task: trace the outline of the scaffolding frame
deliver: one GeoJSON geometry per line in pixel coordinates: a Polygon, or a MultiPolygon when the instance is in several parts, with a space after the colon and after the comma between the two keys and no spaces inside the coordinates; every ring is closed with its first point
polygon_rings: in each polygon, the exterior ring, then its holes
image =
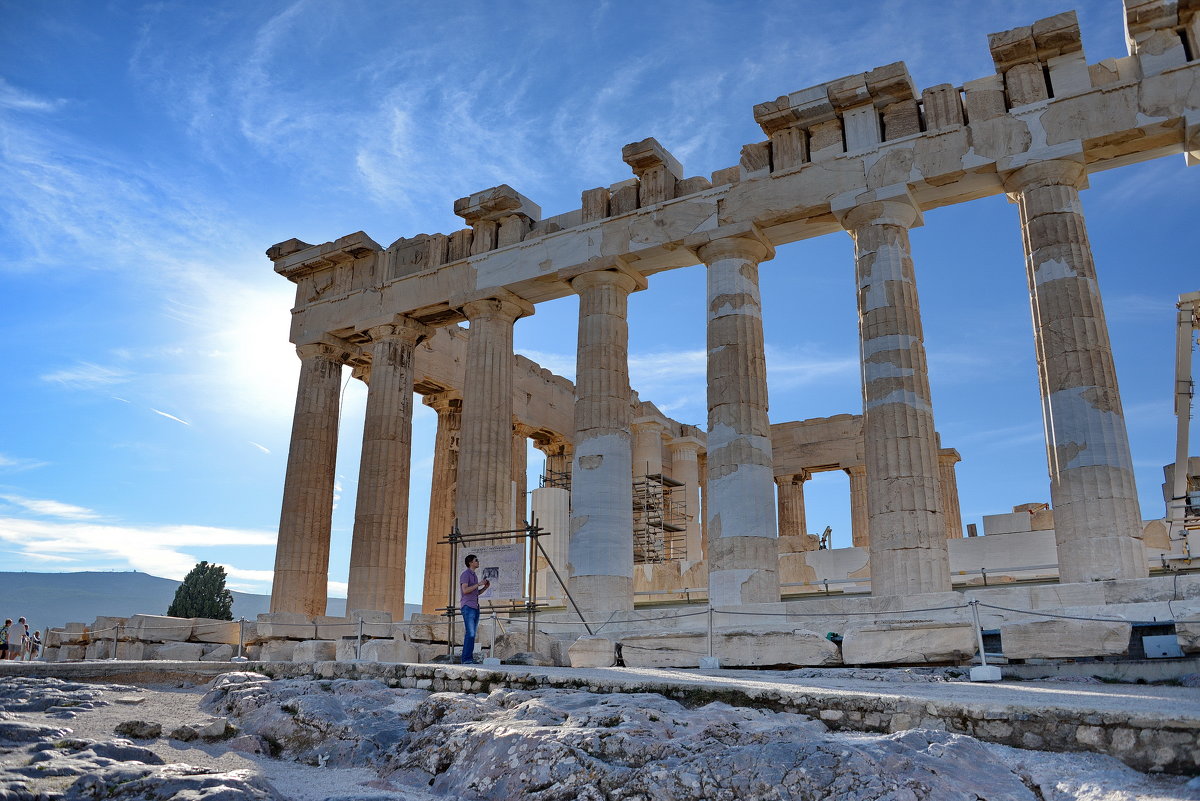
{"type": "Polygon", "coordinates": [[[684,487],[683,483],[659,473],[635,477],[633,481],[633,518],[634,564],[653,564],[687,559],[686,533],[688,518],[686,511],[686,497],[674,490],[684,487]]]}

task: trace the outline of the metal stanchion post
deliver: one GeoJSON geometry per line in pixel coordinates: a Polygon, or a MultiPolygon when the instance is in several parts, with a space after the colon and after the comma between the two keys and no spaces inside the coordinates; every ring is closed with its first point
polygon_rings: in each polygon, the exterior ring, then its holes
{"type": "Polygon", "coordinates": [[[970,680],[981,682],[1001,681],[1001,672],[998,666],[987,664],[980,619],[978,610],[979,600],[973,599],[968,602],[972,609],[975,629],[981,665],[976,667],[972,667],[970,671],[970,680]]]}
{"type": "Polygon", "coordinates": [[[113,625],[113,639],[111,659],[115,660],[117,656],[117,649],[120,623],[113,625]]]}
{"type": "Polygon", "coordinates": [[[245,629],[246,619],[242,617],[238,620],[239,626],[239,633],[237,654],[231,658],[230,662],[245,662],[249,660],[244,655],[245,629]]]}
{"type": "Polygon", "coordinates": [[[496,632],[498,621],[494,608],[491,615],[491,642],[487,657],[483,661],[484,664],[491,665],[496,665],[500,664],[500,660],[495,657],[495,652],[496,632]]]}
{"type": "Polygon", "coordinates": [[[720,665],[719,658],[714,656],[714,611],[710,601],[707,611],[708,633],[708,656],[700,658],[700,669],[719,669],[720,665]]]}
{"type": "Polygon", "coordinates": [[[361,659],[361,649],[363,641],[364,631],[364,619],[360,617],[358,621],[358,629],[355,656],[356,661],[361,659]]]}

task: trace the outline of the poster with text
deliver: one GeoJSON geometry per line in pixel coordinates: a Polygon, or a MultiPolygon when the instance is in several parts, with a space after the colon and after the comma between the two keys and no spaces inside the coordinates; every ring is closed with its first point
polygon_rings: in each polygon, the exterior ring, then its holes
{"type": "Polygon", "coordinates": [[[490,587],[479,596],[482,602],[499,602],[524,599],[525,592],[526,544],[522,542],[507,545],[477,546],[471,550],[479,559],[480,565],[476,572],[480,582],[487,578],[491,582],[490,587]]]}

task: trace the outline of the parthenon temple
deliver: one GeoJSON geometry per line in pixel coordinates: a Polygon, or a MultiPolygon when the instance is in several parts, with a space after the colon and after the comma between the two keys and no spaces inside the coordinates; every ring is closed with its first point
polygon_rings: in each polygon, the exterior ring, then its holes
{"type": "MultiPolygon", "coordinates": [[[[633,176],[608,187],[582,188],[580,207],[552,216],[508,184],[488,188],[453,202],[464,227],[450,233],[414,234],[383,247],[361,231],[316,246],[293,238],[268,249],[275,271],[297,285],[290,336],[301,362],[276,557],[271,611],[325,615],[342,368],[368,384],[346,609],[404,613],[414,394],[437,413],[423,601],[426,613],[446,605],[453,570],[447,534],[511,530],[536,517],[547,531],[546,547],[581,615],[619,615],[651,601],[691,601],[752,610],[833,586],[864,601],[953,593],[965,564],[1026,565],[1030,576],[1070,584],[1151,581],[1149,566],[1184,547],[1143,518],[1084,209],[1090,173],[1182,152],[1189,166],[1200,160],[1200,8],[1196,0],[1124,0],[1129,56],[1088,63],[1074,11],[987,37],[995,72],[963,84],[916,87],[902,61],[765,100],[752,109],[764,139],[744,145],[736,164],[694,177],[653,137],[627,145],[620,151],[633,176]],[[1044,413],[1051,508],[1029,506],[994,519],[996,537],[964,537],[955,478],[956,443],[940,439],[931,393],[909,229],[922,225],[925,211],[1003,193],[1017,207],[1028,281],[1038,385],[1044,413]],[[853,240],[863,405],[838,416],[790,421],[770,420],[758,267],[790,242],[846,233],[853,240]],[[654,292],[657,274],[701,265],[707,274],[707,420],[673,420],[629,384],[627,311],[631,292],[654,292]],[[513,350],[514,327],[546,301],[579,296],[575,382],[551,373],[513,350]],[[805,521],[804,484],[814,473],[837,470],[848,474],[854,547],[826,549],[805,521]],[[545,487],[526,499],[527,441],[546,454],[545,487]]],[[[552,605],[564,601],[549,571],[541,582],[552,605]]]]}

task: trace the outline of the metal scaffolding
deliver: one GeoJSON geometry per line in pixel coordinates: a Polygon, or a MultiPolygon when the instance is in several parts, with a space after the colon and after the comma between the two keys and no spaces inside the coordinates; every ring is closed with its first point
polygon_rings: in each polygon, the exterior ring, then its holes
{"type": "Polygon", "coordinates": [[[633,482],[634,564],[649,564],[686,559],[686,501],[683,493],[674,491],[685,486],[680,482],[659,473],[636,477],[633,482]]]}

